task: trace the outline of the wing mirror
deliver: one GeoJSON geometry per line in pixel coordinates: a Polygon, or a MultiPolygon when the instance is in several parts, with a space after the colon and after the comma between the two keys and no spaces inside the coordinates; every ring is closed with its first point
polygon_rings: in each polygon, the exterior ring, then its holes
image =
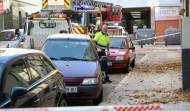
{"type": "Polygon", "coordinates": [[[60,33],[67,33],[67,30],[60,30],[60,33]]]}
{"type": "Polygon", "coordinates": [[[135,49],[135,47],[133,46],[128,49],[135,49]]]}
{"type": "Polygon", "coordinates": [[[17,98],[18,97],[25,95],[27,93],[27,89],[22,87],[13,87],[12,91],[11,92],[11,99],[13,100],[17,98]]]}

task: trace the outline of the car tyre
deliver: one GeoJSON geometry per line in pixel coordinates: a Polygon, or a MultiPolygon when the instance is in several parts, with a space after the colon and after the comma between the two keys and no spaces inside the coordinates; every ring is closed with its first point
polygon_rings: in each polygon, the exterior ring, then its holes
{"type": "Polygon", "coordinates": [[[94,105],[97,105],[101,103],[103,99],[103,87],[98,98],[92,100],[94,105]]]}
{"type": "Polygon", "coordinates": [[[135,65],[135,57],[133,61],[130,65],[133,69],[135,65]]]}
{"type": "Polygon", "coordinates": [[[124,72],[127,73],[129,72],[129,58],[126,66],[124,69],[124,72]]]}
{"type": "Polygon", "coordinates": [[[59,103],[59,107],[63,107],[67,106],[67,102],[65,97],[62,97],[59,103]]]}

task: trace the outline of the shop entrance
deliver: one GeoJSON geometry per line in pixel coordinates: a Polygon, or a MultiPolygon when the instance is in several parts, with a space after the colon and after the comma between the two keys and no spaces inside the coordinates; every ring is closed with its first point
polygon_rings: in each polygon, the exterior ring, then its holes
{"type": "Polygon", "coordinates": [[[132,34],[133,32],[133,28],[132,28],[135,23],[138,27],[139,28],[143,28],[143,24],[144,24],[148,27],[146,28],[151,28],[151,20],[150,11],[150,7],[146,8],[126,8],[122,9],[122,15],[123,13],[122,20],[122,25],[125,27],[129,34],[132,34]]]}

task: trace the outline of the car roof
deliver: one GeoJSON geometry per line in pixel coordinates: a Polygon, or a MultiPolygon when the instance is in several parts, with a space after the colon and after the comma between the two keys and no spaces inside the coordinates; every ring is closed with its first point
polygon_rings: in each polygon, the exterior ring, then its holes
{"type": "Polygon", "coordinates": [[[30,49],[26,49],[12,48],[0,48],[0,63],[5,63],[9,60],[15,57],[26,54],[41,53],[41,54],[44,53],[38,50],[30,49]]]}
{"type": "MultiPolygon", "coordinates": [[[[12,31],[10,32],[15,32],[16,29],[8,29],[0,31],[3,32],[9,32],[12,31]]],[[[23,29],[19,29],[20,32],[23,32],[25,30],[23,29]]]]}
{"type": "Polygon", "coordinates": [[[90,40],[90,39],[89,35],[81,34],[54,34],[50,35],[47,39],[70,39],[83,40],[90,40]]]}

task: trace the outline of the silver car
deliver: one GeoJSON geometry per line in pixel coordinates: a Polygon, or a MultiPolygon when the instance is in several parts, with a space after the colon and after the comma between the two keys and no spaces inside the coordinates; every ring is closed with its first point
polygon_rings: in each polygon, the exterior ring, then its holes
{"type": "Polygon", "coordinates": [[[13,48],[17,48],[21,47],[21,43],[23,31],[23,29],[11,29],[7,30],[4,30],[0,32],[0,48],[10,48],[8,47],[13,48]]]}

